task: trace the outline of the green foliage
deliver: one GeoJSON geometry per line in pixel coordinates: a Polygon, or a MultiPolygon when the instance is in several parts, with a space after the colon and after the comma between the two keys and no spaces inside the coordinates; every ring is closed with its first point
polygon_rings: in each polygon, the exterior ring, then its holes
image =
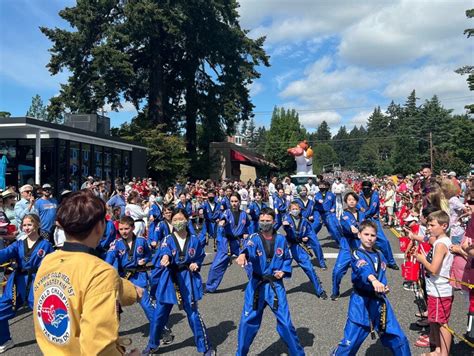
{"type": "Polygon", "coordinates": [[[47,116],[47,110],[46,106],[43,105],[43,102],[40,96],[41,95],[36,94],[32,99],[32,102],[26,114],[26,116],[41,120],[45,120],[47,116]]]}
{"type": "MultiPolygon", "coordinates": [[[[456,70],[455,72],[461,75],[467,75],[467,81],[470,91],[474,91],[474,66],[468,65],[466,65],[456,70]]],[[[464,34],[465,34],[467,38],[469,38],[474,35],[474,28],[468,28],[470,29],[465,29],[464,34]]],[[[471,19],[474,18],[474,9],[470,9],[466,10],[466,17],[471,19]]],[[[466,109],[469,114],[474,114],[474,104],[470,104],[465,106],[466,109]]]]}
{"type": "Polygon", "coordinates": [[[294,110],[287,110],[275,107],[272,115],[270,128],[265,135],[265,155],[267,159],[278,165],[280,174],[293,174],[296,166],[295,167],[294,157],[287,153],[287,148],[296,146],[297,143],[305,138],[306,134],[305,129],[301,126],[297,112],[294,110]]]}
{"type": "Polygon", "coordinates": [[[7,118],[11,116],[11,113],[6,111],[0,111],[0,117],[5,118],[7,118]]]}
{"type": "Polygon", "coordinates": [[[336,163],[338,160],[338,156],[335,150],[327,143],[317,143],[312,147],[314,152],[313,159],[313,172],[321,172],[323,167],[330,164],[336,163]]]}

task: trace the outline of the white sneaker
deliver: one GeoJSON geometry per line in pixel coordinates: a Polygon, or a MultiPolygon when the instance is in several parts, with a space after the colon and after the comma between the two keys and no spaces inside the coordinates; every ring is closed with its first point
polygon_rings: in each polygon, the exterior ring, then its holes
{"type": "Polygon", "coordinates": [[[13,348],[15,345],[14,343],[11,339],[2,345],[0,345],[0,354],[5,352],[9,349],[13,348]]]}

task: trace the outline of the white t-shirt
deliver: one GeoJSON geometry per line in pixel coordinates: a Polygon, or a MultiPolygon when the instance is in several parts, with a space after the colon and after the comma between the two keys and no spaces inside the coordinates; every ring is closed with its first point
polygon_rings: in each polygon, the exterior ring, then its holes
{"type": "MultiPolygon", "coordinates": [[[[427,294],[433,297],[449,297],[453,295],[453,290],[450,284],[448,279],[431,275],[426,280],[426,286],[427,294]]],[[[450,272],[453,261],[453,254],[449,253],[449,249],[452,243],[449,237],[442,237],[435,241],[433,245],[433,257],[435,253],[437,245],[443,244],[448,248],[448,252],[444,258],[442,264],[439,276],[450,277],[450,272]]]]}

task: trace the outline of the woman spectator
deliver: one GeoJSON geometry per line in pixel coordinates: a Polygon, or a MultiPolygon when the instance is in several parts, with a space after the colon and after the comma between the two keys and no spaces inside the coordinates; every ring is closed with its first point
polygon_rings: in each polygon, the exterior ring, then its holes
{"type": "Polygon", "coordinates": [[[173,187],[168,187],[167,191],[164,197],[163,203],[165,204],[163,205],[168,205],[173,203],[174,201],[173,187]]]}
{"type": "Polygon", "coordinates": [[[134,219],[135,224],[134,227],[134,234],[137,236],[145,236],[145,230],[146,224],[144,219],[148,216],[148,211],[143,209],[141,205],[139,200],[140,200],[138,192],[132,190],[127,198],[127,204],[125,208],[125,215],[129,216],[134,219]]]}
{"type": "Polygon", "coordinates": [[[384,204],[387,209],[388,222],[387,223],[388,226],[393,226],[394,205],[395,203],[395,191],[394,186],[392,182],[388,182],[386,186],[385,199],[384,197],[385,202],[384,204]]]}

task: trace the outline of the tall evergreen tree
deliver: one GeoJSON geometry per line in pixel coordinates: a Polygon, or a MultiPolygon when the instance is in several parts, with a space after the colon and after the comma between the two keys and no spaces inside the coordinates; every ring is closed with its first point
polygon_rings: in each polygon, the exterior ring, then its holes
{"type": "Polygon", "coordinates": [[[327,123],[324,119],[318,127],[316,133],[316,139],[319,141],[326,141],[324,142],[331,140],[331,136],[332,136],[327,123]]]}
{"type": "Polygon", "coordinates": [[[32,98],[32,102],[27,112],[26,111],[26,116],[41,120],[45,120],[47,117],[47,109],[45,105],[44,105],[40,95],[37,94],[32,98]]]}

